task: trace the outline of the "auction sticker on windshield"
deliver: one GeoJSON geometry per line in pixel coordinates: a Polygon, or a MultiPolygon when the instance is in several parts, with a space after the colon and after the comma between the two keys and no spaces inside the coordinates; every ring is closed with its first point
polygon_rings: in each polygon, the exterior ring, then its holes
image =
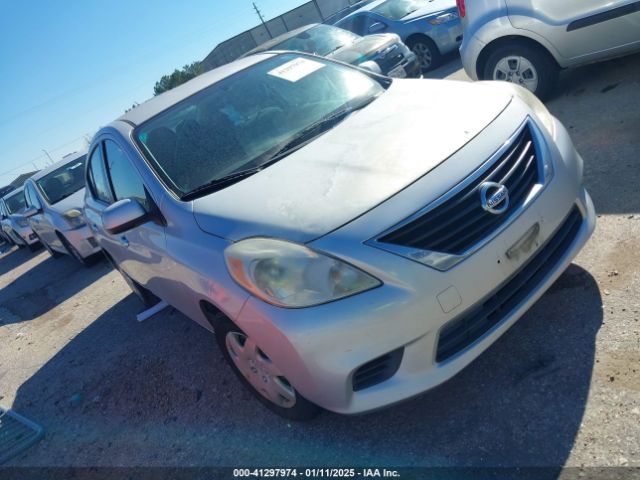
{"type": "Polygon", "coordinates": [[[304,58],[297,58],[282,65],[268,72],[269,75],[286,80],[290,82],[296,82],[316,71],[326,66],[322,63],[304,58]]]}

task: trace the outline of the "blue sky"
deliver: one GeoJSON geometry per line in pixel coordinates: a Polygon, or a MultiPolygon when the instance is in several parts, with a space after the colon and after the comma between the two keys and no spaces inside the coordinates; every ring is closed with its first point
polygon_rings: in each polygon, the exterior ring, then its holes
{"type": "MultiPolygon", "coordinates": [[[[201,60],[221,41],[256,25],[259,21],[249,0],[109,0],[31,0],[3,2],[0,23],[0,186],[10,183],[19,173],[46,166],[45,148],[55,160],[85,145],[83,137],[94,133],[100,126],[108,123],[120,115],[135,102],[142,102],[153,95],[153,86],[161,76],[195,60],[201,60]]],[[[258,6],[269,19],[305,2],[301,0],[257,0],[258,6]]]]}

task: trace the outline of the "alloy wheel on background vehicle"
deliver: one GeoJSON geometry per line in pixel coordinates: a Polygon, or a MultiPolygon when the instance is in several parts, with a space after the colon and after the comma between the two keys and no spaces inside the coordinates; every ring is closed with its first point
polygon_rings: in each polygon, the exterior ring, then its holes
{"type": "Polygon", "coordinates": [[[417,42],[412,45],[411,49],[416,55],[420,63],[420,67],[422,70],[426,70],[430,69],[433,63],[433,53],[431,49],[428,44],[421,42],[417,42]]]}
{"type": "Polygon", "coordinates": [[[231,331],[226,334],[225,342],[227,351],[236,367],[254,389],[267,399],[279,407],[286,408],[293,408],[296,403],[296,392],[278,368],[271,360],[256,344],[251,338],[237,331],[231,331]]]}
{"type": "Polygon", "coordinates": [[[536,92],[539,81],[539,76],[536,68],[531,61],[524,57],[515,55],[511,55],[503,58],[497,62],[493,72],[492,78],[495,80],[500,80],[518,84],[532,92],[536,92]]]}

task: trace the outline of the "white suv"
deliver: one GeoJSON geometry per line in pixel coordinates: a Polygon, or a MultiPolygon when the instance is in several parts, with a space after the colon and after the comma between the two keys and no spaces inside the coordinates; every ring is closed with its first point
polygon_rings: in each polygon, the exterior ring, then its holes
{"type": "Polygon", "coordinates": [[[542,98],[548,95],[556,80],[559,69],[577,66],[635,52],[640,50],[640,0],[495,0],[473,1],[458,0],[458,6],[463,25],[464,38],[460,51],[465,72],[474,80],[483,79],[504,80],[520,84],[542,98]]]}

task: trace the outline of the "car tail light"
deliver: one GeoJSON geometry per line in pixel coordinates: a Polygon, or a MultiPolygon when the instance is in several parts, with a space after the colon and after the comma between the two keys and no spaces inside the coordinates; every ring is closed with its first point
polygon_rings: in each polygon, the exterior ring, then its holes
{"type": "Polygon", "coordinates": [[[466,15],[466,11],[465,0],[456,0],[457,7],[459,12],[460,18],[464,18],[466,15]]]}

